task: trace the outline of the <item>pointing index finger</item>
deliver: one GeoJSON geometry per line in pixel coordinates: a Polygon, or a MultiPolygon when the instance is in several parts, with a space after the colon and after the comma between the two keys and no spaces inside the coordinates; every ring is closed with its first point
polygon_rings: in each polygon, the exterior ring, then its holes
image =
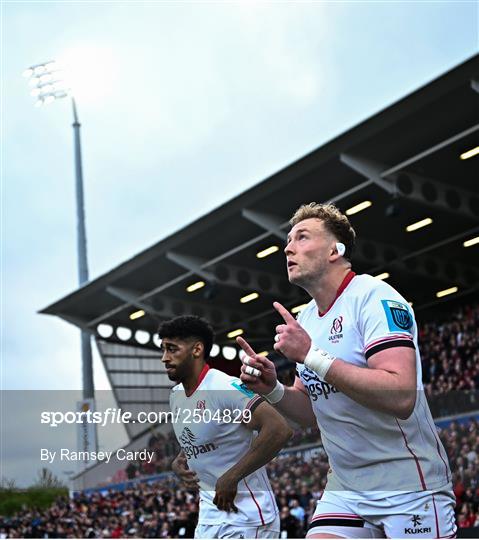
{"type": "Polygon", "coordinates": [[[292,323],[296,323],[296,319],[291,314],[283,305],[278,302],[273,302],[273,306],[278,312],[282,317],[284,321],[288,324],[292,323]]]}
{"type": "Polygon", "coordinates": [[[255,352],[246,340],[241,337],[237,337],[236,340],[237,343],[248,356],[255,356],[256,354],[255,352]]]}

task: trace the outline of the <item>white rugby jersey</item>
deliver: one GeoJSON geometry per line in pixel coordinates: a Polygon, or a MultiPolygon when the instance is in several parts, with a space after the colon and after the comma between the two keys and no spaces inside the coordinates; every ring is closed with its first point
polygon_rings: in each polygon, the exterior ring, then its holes
{"type": "Polygon", "coordinates": [[[334,302],[325,313],[320,314],[313,299],[300,314],[297,320],[311,337],[314,347],[323,349],[335,357],[357,366],[367,368],[368,358],[377,352],[392,347],[410,347],[416,350],[417,394],[414,411],[406,421],[363,406],[345,395],[302,364],[297,364],[297,374],[308,391],[331,468],[326,489],[360,491],[418,491],[450,487],[451,475],[445,450],[438,436],[423,390],[421,364],[417,341],[417,328],[412,309],[402,296],[388,284],[369,275],[360,275],[350,272],[343,281],[334,302]]]}
{"type": "Polygon", "coordinates": [[[248,409],[252,412],[264,400],[245,387],[240,380],[206,365],[199,377],[198,385],[191,395],[187,396],[182,384],[175,386],[170,395],[170,405],[174,420],[173,427],[178,441],[188,461],[188,467],[197,473],[200,487],[199,524],[217,524],[221,523],[257,526],[269,523],[275,519],[278,510],[265,467],[260,468],[238,483],[238,491],[234,503],[238,509],[238,513],[221,511],[213,504],[216,482],[222,475],[240,460],[249,449],[255,436],[241,421],[244,411],[248,409]],[[201,417],[204,421],[194,422],[201,417]]]}

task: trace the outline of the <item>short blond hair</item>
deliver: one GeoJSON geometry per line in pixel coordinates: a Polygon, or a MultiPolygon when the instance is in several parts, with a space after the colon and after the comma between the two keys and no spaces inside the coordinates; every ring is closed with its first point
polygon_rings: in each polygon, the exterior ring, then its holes
{"type": "Polygon", "coordinates": [[[350,260],[354,248],[355,242],[356,234],[347,216],[340,211],[334,204],[323,204],[312,202],[310,203],[301,205],[295,212],[290,220],[290,223],[292,227],[304,220],[313,218],[320,219],[324,224],[326,230],[332,234],[337,240],[345,245],[346,250],[344,255],[346,259],[350,260]]]}

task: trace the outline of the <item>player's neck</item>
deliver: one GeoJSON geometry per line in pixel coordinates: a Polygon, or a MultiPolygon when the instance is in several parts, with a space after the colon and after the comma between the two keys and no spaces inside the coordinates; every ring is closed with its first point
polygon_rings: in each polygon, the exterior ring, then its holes
{"type": "Polygon", "coordinates": [[[186,395],[188,396],[194,393],[194,392],[201,382],[200,379],[207,365],[204,359],[199,359],[194,362],[191,372],[188,375],[183,381],[183,386],[185,390],[186,395]]]}
{"type": "Polygon", "coordinates": [[[327,274],[317,283],[315,288],[311,295],[315,301],[320,313],[325,313],[330,307],[336,299],[339,289],[344,280],[351,270],[351,266],[345,266],[340,268],[335,269],[327,274]]]}

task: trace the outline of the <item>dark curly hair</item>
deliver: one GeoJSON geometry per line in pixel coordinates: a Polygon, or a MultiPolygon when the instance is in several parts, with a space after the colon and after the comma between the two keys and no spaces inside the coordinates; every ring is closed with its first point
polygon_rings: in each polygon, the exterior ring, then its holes
{"type": "Polygon", "coordinates": [[[188,339],[195,339],[202,342],[204,346],[205,359],[209,358],[214,339],[214,333],[210,324],[203,318],[196,316],[180,316],[161,323],[158,329],[158,334],[161,339],[165,338],[188,339]]]}

